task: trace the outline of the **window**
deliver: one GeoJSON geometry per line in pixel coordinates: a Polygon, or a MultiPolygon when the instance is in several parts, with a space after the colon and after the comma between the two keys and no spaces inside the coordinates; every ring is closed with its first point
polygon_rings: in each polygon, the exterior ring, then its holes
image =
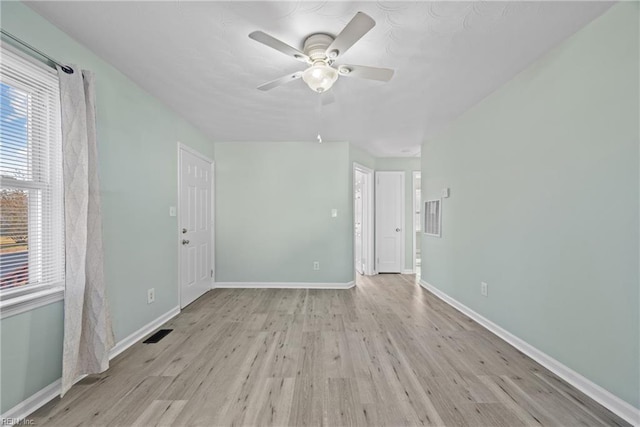
{"type": "Polygon", "coordinates": [[[441,237],[441,202],[438,198],[434,200],[429,200],[425,202],[424,219],[424,230],[425,234],[432,236],[441,237]]]}
{"type": "Polygon", "coordinates": [[[62,159],[59,85],[55,73],[25,59],[3,46],[0,69],[0,297],[4,315],[5,308],[9,306],[11,300],[25,301],[44,294],[52,294],[52,290],[60,291],[64,281],[64,241],[62,171],[62,159]]]}

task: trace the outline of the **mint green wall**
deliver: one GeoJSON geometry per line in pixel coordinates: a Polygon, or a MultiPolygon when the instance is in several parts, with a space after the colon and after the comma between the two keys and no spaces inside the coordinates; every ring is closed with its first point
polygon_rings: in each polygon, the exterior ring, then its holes
{"type": "MultiPolygon", "coordinates": [[[[376,158],[365,151],[357,147],[352,144],[349,144],[349,149],[350,163],[352,168],[354,162],[373,170],[375,168],[375,164],[376,158]]],[[[353,177],[351,174],[351,180],[353,177]]]]}
{"type": "Polygon", "coordinates": [[[405,269],[410,271],[413,267],[413,235],[412,222],[414,217],[412,191],[412,171],[421,171],[421,160],[418,156],[417,158],[375,158],[375,167],[376,171],[405,171],[405,251],[405,269]]]}
{"type": "Polygon", "coordinates": [[[59,301],[28,312],[5,318],[0,323],[0,370],[2,379],[0,385],[0,403],[2,413],[59,379],[61,374],[63,335],[63,302],[59,301]]]}
{"type": "MultiPolygon", "coordinates": [[[[1,24],[4,29],[54,57],[95,71],[97,83],[97,118],[100,171],[104,220],[105,273],[116,338],[120,340],[178,305],[177,246],[177,219],[168,215],[169,206],[177,205],[177,140],[213,158],[213,145],[200,133],[115,69],[20,2],[1,2],[1,24]],[[152,287],[156,289],[156,303],[146,305],[146,290],[152,287]]],[[[60,356],[61,304],[2,320],[2,377],[0,385],[2,396],[0,410],[4,412],[60,376],[60,356]],[[33,319],[14,333],[6,332],[22,319],[33,319]],[[20,359],[30,360],[31,364],[15,363],[20,359]],[[28,337],[29,347],[23,345],[24,335],[28,337]]]]}
{"type": "Polygon", "coordinates": [[[437,196],[441,187],[451,187],[451,197],[443,201],[442,239],[423,237],[423,277],[427,282],[633,405],[640,408],[639,222],[639,4],[622,2],[601,16],[454,122],[446,132],[422,145],[422,180],[424,197],[437,196]],[[489,284],[489,298],[480,297],[480,281],[489,284]]]}
{"type": "Polygon", "coordinates": [[[345,283],[354,279],[352,223],[352,205],[350,184],[349,144],[339,142],[318,144],[313,142],[257,142],[253,143],[215,143],[216,168],[215,175],[215,234],[216,260],[215,277],[217,282],[284,282],[345,283]],[[320,271],[312,271],[313,261],[320,261],[320,271]],[[339,210],[336,218],[331,217],[332,208],[339,210]]]}

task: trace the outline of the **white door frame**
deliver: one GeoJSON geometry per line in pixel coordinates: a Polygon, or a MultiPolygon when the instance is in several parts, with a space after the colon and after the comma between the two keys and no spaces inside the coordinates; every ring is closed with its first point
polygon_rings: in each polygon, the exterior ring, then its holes
{"type": "MultiPolygon", "coordinates": [[[[402,182],[401,199],[401,208],[402,212],[401,217],[401,227],[400,225],[401,233],[401,268],[399,273],[406,274],[405,269],[406,251],[405,247],[406,241],[406,226],[405,222],[406,212],[406,175],[405,171],[391,170],[383,170],[381,171],[375,171],[376,187],[379,174],[390,173],[397,173],[402,175],[401,184],[402,182]]],[[[378,251],[378,235],[376,234],[375,250],[378,251]]],[[[375,264],[377,274],[378,264],[378,257],[375,264]]],[[[376,220],[376,233],[378,233],[378,226],[376,220]]],[[[376,210],[378,201],[376,200],[376,210]]]]}
{"type": "Polygon", "coordinates": [[[215,241],[214,237],[215,233],[215,208],[215,188],[214,161],[196,150],[178,141],[177,146],[178,177],[177,181],[178,185],[177,200],[177,232],[178,238],[176,243],[178,247],[178,305],[182,308],[181,294],[182,286],[182,267],[181,250],[182,246],[181,241],[182,237],[181,228],[181,213],[180,209],[181,193],[181,178],[182,172],[181,149],[211,164],[211,222],[210,226],[211,234],[210,238],[211,256],[211,268],[213,272],[210,279],[211,283],[210,288],[213,289],[215,281],[215,241]]]}
{"type": "MultiPolygon", "coordinates": [[[[416,179],[419,174],[421,177],[421,171],[412,171],[412,231],[413,249],[412,256],[413,260],[412,263],[413,267],[412,269],[412,273],[416,274],[416,250],[417,246],[416,237],[417,230],[416,229],[415,213],[416,205],[416,179]]],[[[422,215],[422,209],[421,209],[420,222],[422,215]]]]}
{"type": "MultiPolygon", "coordinates": [[[[372,275],[376,274],[375,268],[374,247],[374,171],[356,162],[353,162],[352,181],[352,194],[355,194],[355,172],[358,171],[362,173],[367,177],[365,185],[363,187],[363,222],[362,227],[363,237],[363,243],[362,252],[365,256],[367,261],[364,270],[364,275],[372,275]]],[[[351,223],[355,224],[355,196],[353,196],[354,212],[351,223]]],[[[353,247],[354,249],[352,259],[355,259],[355,231],[353,234],[353,247]]],[[[358,276],[356,271],[353,276],[358,276]]]]}

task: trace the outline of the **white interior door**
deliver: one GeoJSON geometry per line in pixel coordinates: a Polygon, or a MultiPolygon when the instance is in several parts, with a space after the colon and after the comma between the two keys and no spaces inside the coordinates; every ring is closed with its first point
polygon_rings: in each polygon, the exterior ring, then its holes
{"type": "Polygon", "coordinates": [[[420,276],[421,256],[421,204],[422,206],[421,197],[421,171],[413,171],[412,175],[413,177],[413,189],[412,193],[413,197],[413,208],[414,212],[413,221],[413,272],[420,276]]]}
{"type": "Polygon", "coordinates": [[[377,171],[376,176],[375,202],[376,242],[376,265],[378,273],[401,273],[404,268],[404,197],[405,173],[393,171],[377,171]]]}
{"type": "Polygon", "coordinates": [[[353,167],[354,201],[354,247],[355,269],[357,273],[364,275],[373,275],[375,266],[373,261],[374,259],[374,206],[373,202],[374,190],[374,183],[373,170],[354,162],[353,167]]]}
{"type": "Polygon", "coordinates": [[[362,171],[356,170],[354,172],[354,235],[355,243],[354,247],[355,257],[355,269],[360,275],[364,274],[363,255],[363,181],[364,179],[362,171]]]}
{"type": "Polygon", "coordinates": [[[183,308],[211,289],[213,272],[211,267],[212,251],[212,202],[212,162],[182,145],[179,150],[180,162],[179,228],[180,244],[180,304],[183,308]]]}

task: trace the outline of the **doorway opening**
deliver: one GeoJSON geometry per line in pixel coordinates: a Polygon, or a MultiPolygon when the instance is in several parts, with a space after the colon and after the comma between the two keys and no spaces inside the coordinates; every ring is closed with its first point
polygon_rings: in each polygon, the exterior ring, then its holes
{"type": "Polygon", "coordinates": [[[421,210],[421,175],[420,171],[413,171],[413,189],[412,193],[413,197],[413,204],[412,204],[414,213],[413,220],[413,231],[412,235],[413,239],[413,271],[416,275],[416,277],[420,277],[421,269],[421,210]]]}
{"type": "Polygon", "coordinates": [[[354,162],[353,169],[354,229],[354,263],[356,275],[371,275],[375,274],[374,269],[373,256],[373,170],[354,162]]]}

